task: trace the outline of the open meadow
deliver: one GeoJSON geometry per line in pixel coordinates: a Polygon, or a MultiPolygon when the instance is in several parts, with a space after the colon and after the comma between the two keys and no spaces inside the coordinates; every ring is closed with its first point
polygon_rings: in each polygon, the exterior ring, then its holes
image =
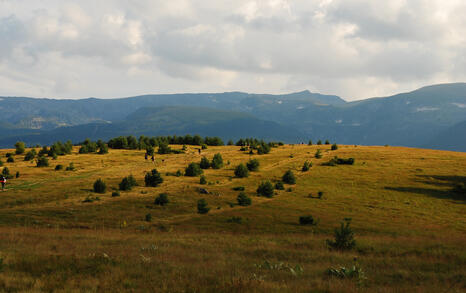
{"type": "MultiPolygon", "coordinates": [[[[108,154],[78,154],[78,147],[74,147],[72,154],[49,159],[50,167],[36,167],[36,161],[24,161],[24,155],[13,155],[14,162],[6,163],[5,154],[15,150],[0,150],[3,165],[14,175],[19,171],[19,177],[7,180],[6,190],[0,193],[0,292],[119,292],[123,291],[150,292],[466,292],[466,198],[452,191],[454,185],[466,181],[466,153],[397,147],[340,145],[336,151],[329,145],[285,145],[272,148],[269,154],[259,155],[241,151],[239,146],[210,146],[199,154],[197,146],[187,146],[187,153],[155,155],[155,162],[144,158],[145,150],[122,150],[110,149],[108,154]],[[216,153],[222,154],[224,165],[221,169],[204,169],[207,184],[200,185],[200,177],[175,176],[178,169],[183,173],[190,162],[199,163],[203,156],[211,160],[216,153]],[[326,239],[334,240],[334,230],[349,217],[357,246],[348,250],[330,249],[326,239]],[[257,187],[263,181],[279,182],[286,170],[293,170],[297,184],[287,184],[272,197],[257,196],[257,187]],[[250,172],[247,178],[235,178],[235,166],[256,158],[260,164],[258,171],[250,172]],[[144,187],[145,174],[155,168],[161,173],[164,182],[156,187],[144,187]],[[138,185],[115,196],[122,178],[133,175],[138,185]],[[335,156],[355,159],[354,165],[322,165],[335,156]],[[248,206],[239,206],[236,200],[242,186],[253,203],[248,206]],[[93,183],[100,178],[106,183],[106,193],[93,193],[93,183]],[[210,211],[205,214],[198,213],[197,204],[202,197],[207,201],[210,211]],[[169,203],[163,206],[153,204],[160,192],[168,194],[169,203]],[[299,216],[311,216],[318,221],[316,225],[300,225],[299,216]],[[74,164],[75,171],[55,170],[57,164],[65,167],[74,164]],[[308,171],[301,171],[305,161],[313,163],[308,171]],[[316,149],[322,149],[322,158],[315,158],[316,149]]],[[[172,149],[181,149],[181,145],[172,145],[172,149]]]]}

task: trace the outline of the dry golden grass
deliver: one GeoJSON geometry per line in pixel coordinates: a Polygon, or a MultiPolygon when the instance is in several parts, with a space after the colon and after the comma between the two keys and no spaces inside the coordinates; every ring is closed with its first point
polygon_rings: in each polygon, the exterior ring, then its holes
{"type": "MultiPolygon", "coordinates": [[[[211,147],[198,156],[196,147],[189,147],[186,154],[156,155],[156,162],[145,161],[143,151],[125,150],[112,150],[106,155],[72,153],[50,161],[50,167],[39,168],[15,154],[15,163],[4,163],[14,175],[18,170],[22,176],[8,181],[7,190],[0,194],[0,291],[14,292],[19,291],[95,292],[99,291],[235,292],[461,292],[466,291],[466,222],[465,201],[455,197],[451,190],[454,184],[466,180],[466,153],[394,147],[341,146],[333,152],[329,146],[286,145],[272,150],[268,155],[248,155],[235,146],[211,147]],[[211,159],[215,153],[222,153],[225,166],[218,170],[204,170],[209,185],[199,185],[199,177],[165,176],[167,172],[182,170],[191,162],[199,162],[202,155],[211,159]],[[352,218],[352,226],[356,236],[357,248],[348,252],[330,251],[324,241],[333,238],[333,230],[346,217],[352,218]],[[257,185],[264,180],[278,181],[287,169],[292,169],[297,177],[297,185],[288,185],[271,199],[254,196],[257,185]],[[367,280],[329,278],[324,274],[328,267],[351,266],[356,262],[364,270],[367,280]],[[233,171],[238,164],[247,162],[251,157],[260,160],[260,169],[246,178],[234,178],[233,171]],[[111,196],[121,179],[132,174],[140,185],[118,197],[111,196]],[[157,188],[144,187],[144,174],[155,167],[162,173],[165,182],[157,188]],[[254,203],[246,208],[235,205],[238,192],[231,188],[243,185],[254,203]],[[356,158],[356,165],[321,166],[335,155],[356,158]],[[101,177],[107,184],[107,193],[100,195],[92,192],[93,181],[101,177]],[[297,218],[304,215],[312,215],[320,220],[317,226],[300,226],[297,218]],[[197,214],[196,203],[199,198],[205,198],[212,210],[206,215],[197,214]],[[170,203],[164,207],[154,205],[154,198],[161,192],[169,193],[170,203]],[[77,171],[54,171],[55,165],[62,163],[65,167],[72,161],[77,171]],[[313,162],[310,172],[300,172],[305,160],[313,162]],[[323,199],[309,198],[309,194],[316,196],[319,190],[324,192],[323,199]],[[230,223],[230,217],[242,217],[243,223],[230,223]],[[323,159],[313,158],[317,149],[323,150],[323,159]],[[101,200],[84,203],[86,196],[97,197],[101,200]],[[204,195],[198,192],[200,186],[212,193],[204,195]],[[152,214],[152,222],[145,222],[145,215],[152,214]],[[303,268],[294,273],[289,268],[303,268]]],[[[0,156],[5,161],[5,153],[13,150],[0,150],[0,156]]]]}

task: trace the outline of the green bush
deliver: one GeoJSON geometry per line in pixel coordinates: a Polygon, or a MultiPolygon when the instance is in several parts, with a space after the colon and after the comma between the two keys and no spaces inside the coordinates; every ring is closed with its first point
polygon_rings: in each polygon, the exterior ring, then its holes
{"type": "Polygon", "coordinates": [[[24,161],[30,161],[34,159],[37,153],[36,153],[35,149],[31,149],[33,150],[28,151],[25,156],[24,159],[24,161]]]}
{"type": "Polygon", "coordinates": [[[233,216],[227,219],[228,224],[229,223],[235,223],[239,224],[243,223],[243,221],[242,217],[234,216],[233,216]]]}
{"type": "Polygon", "coordinates": [[[309,146],[313,145],[313,144],[312,140],[309,140],[308,145],[311,145],[309,146]]]}
{"type": "Polygon", "coordinates": [[[152,221],[152,217],[150,213],[149,213],[145,215],[145,221],[147,222],[151,222],[152,221]]]}
{"type": "Polygon", "coordinates": [[[246,193],[242,192],[240,192],[237,198],[238,205],[243,206],[247,206],[251,205],[252,201],[251,198],[246,195],[246,193]]]}
{"type": "Polygon", "coordinates": [[[37,159],[37,163],[36,166],[39,167],[47,167],[49,166],[49,162],[47,158],[43,156],[42,156],[37,159]]]}
{"type": "Polygon", "coordinates": [[[326,140],[325,143],[325,145],[329,145],[330,144],[329,140],[326,140]]]}
{"type": "Polygon", "coordinates": [[[145,176],[145,186],[150,187],[156,187],[163,182],[163,178],[162,178],[160,173],[155,169],[154,169],[150,171],[152,172],[147,172],[145,176]]]}
{"type": "Polygon", "coordinates": [[[203,174],[203,170],[200,168],[199,164],[192,162],[186,167],[185,172],[185,176],[193,177],[198,176],[202,174],[203,174]]]}
{"type": "Polygon", "coordinates": [[[63,170],[64,166],[60,164],[59,164],[57,165],[56,165],[55,169],[56,171],[63,170]]]}
{"type": "Polygon", "coordinates": [[[25,152],[25,143],[20,141],[16,142],[15,146],[16,150],[15,151],[17,155],[22,154],[25,152]]]}
{"type": "Polygon", "coordinates": [[[159,145],[158,150],[158,154],[170,154],[172,151],[168,144],[169,143],[161,142],[159,145]]]}
{"type": "Polygon", "coordinates": [[[282,181],[287,184],[294,184],[296,183],[296,179],[292,171],[290,170],[289,170],[285,172],[285,173],[282,177],[282,181]]]}
{"type": "Polygon", "coordinates": [[[303,172],[305,172],[309,170],[312,166],[312,163],[311,163],[307,161],[305,162],[304,163],[302,169],[303,172]]]}
{"type": "Polygon", "coordinates": [[[120,196],[120,192],[118,191],[113,191],[112,193],[112,197],[119,197],[120,196]]]}
{"type": "Polygon", "coordinates": [[[183,176],[182,171],[178,169],[175,174],[176,177],[180,177],[183,176]]]}
{"type": "Polygon", "coordinates": [[[318,149],[315,154],[315,156],[314,154],[315,158],[319,159],[322,158],[321,150],[319,149],[318,149]]]}
{"type": "Polygon", "coordinates": [[[309,215],[307,216],[301,216],[299,217],[299,221],[300,225],[317,225],[317,220],[314,219],[313,216],[309,215]]]}
{"type": "Polygon", "coordinates": [[[69,166],[66,167],[66,171],[74,171],[76,169],[73,162],[70,162],[69,166]]]}
{"type": "Polygon", "coordinates": [[[2,160],[0,158],[0,166],[3,166],[4,164],[2,160]]]}
{"type": "Polygon", "coordinates": [[[252,159],[248,161],[246,165],[248,170],[251,171],[258,171],[260,163],[259,162],[257,159],[252,159]]]}
{"type": "Polygon", "coordinates": [[[210,162],[206,157],[202,157],[200,163],[200,165],[199,163],[201,169],[209,169],[210,167],[210,162]]]}
{"type": "Polygon", "coordinates": [[[11,155],[10,157],[8,157],[6,162],[9,163],[14,163],[14,159],[11,155]]]}
{"type": "Polygon", "coordinates": [[[285,189],[283,184],[284,183],[280,181],[275,184],[275,189],[279,190],[283,190],[285,189]]]}
{"type": "Polygon", "coordinates": [[[128,191],[132,189],[132,187],[137,186],[137,183],[135,179],[132,175],[130,175],[128,176],[123,178],[121,182],[119,184],[119,190],[126,191],[128,191]]]}
{"type": "Polygon", "coordinates": [[[244,191],[245,189],[245,187],[243,186],[240,186],[236,187],[231,188],[236,191],[244,191]]]}
{"type": "Polygon", "coordinates": [[[317,145],[322,145],[322,141],[320,140],[318,140],[317,145]]]}
{"type": "Polygon", "coordinates": [[[154,200],[154,204],[162,206],[164,206],[169,203],[168,194],[164,193],[160,193],[156,199],[154,200]]]}
{"type": "Polygon", "coordinates": [[[204,198],[200,199],[199,199],[197,203],[197,209],[199,214],[205,214],[209,212],[210,211],[210,207],[209,209],[207,202],[204,198]]]}
{"type": "Polygon", "coordinates": [[[198,182],[202,185],[208,184],[207,183],[207,181],[205,176],[203,175],[201,175],[200,178],[200,182],[198,182]]]}
{"type": "Polygon", "coordinates": [[[331,150],[337,150],[338,148],[338,146],[335,142],[333,145],[332,143],[331,150]]]}
{"type": "Polygon", "coordinates": [[[211,165],[213,169],[221,169],[219,168],[223,167],[223,159],[220,153],[216,153],[218,154],[215,154],[212,160],[211,165]]]}
{"type": "Polygon", "coordinates": [[[99,193],[105,193],[106,191],[106,186],[105,182],[101,179],[99,177],[94,183],[93,188],[94,192],[99,193]]]}
{"type": "Polygon", "coordinates": [[[234,173],[237,178],[244,178],[249,176],[249,171],[245,165],[241,163],[235,168],[234,173]]]}
{"type": "Polygon", "coordinates": [[[328,240],[326,242],[329,247],[334,249],[341,250],[349,250],[355,247],[356,243],[354,239],[354,233],[351,228],[350,225],[351,219],[345,219],[344,222],[341,222],[340,228],[335,229],[334,235],[335,239],[334,241],[328,240]]]}
{"type": "Polygon", "coordinates": [[[273,197],[274,193],[274,188],[271,182],[270,181],[266,181],[260,183],[257,189],[257,194],[260,196],[264,196],[269,198],[273,197]]]}
{"type": "Polygon", "coordinates": [[[15,175],[15,178],[19,178],[20,177],[20,173],[18,170],[15,175]]]}
{"type": "Polygon", "coordinates": [[[2,171],[2,176],[6,177],[7,179],[11,176],[10,173],[10,169],[9,171],[8,167],[4,167],[2,171]]]}

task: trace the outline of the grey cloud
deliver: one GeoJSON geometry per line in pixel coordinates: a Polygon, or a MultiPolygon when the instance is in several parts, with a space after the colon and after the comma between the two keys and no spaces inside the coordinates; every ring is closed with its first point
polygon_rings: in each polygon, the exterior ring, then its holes
{"type": "Polygon", "coordinates": [[[35,3],[26,4],[21,1],[0,1],[0,83],[0,95],[45,95],[59,97],[94,96],[110,97],[153,92],[216,91],[240,90],[254,92],[278,92],[308,89],[325,93],[338,94],[346,98],[371,97],[375,84],[382,94],[390,94],[407,88],[436,82],[457,81],[465,76],[466,53],[465,24],[466,5],[424,0],[383,2],[367,0],[299,1],[200,1],[175,0],[171,1],[79,1],[79,8],[74,1],[49,1],[47,8],[35,3]],[[27,77],[16,87],[18,76],[27,77]]]}

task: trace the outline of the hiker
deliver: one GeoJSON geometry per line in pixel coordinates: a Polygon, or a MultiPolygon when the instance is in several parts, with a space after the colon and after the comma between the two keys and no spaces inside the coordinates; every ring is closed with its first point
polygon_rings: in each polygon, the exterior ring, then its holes
{"type": "Polygon", "coordinates": [[[4,190],[6,182],[6,179],[3,175],[0,179],[0,180],[2,187],[2,192],[4,190]]]}
{"type": "Polygon", "coordinates": [[[201,149],[199,147],[198,152],[200,155],[201,153],[201,149]]]}
{"type": "Polygon", "coordinates": [[[156,161],[155,160],[154,156],[153,154],[151,158],[152,162],[156,161]]]}
{"type": "Polygon", "coordinates": [[[148,155],[149,154],[145,153],[145,160],[149,159],[148,158],[148,155]]]}

